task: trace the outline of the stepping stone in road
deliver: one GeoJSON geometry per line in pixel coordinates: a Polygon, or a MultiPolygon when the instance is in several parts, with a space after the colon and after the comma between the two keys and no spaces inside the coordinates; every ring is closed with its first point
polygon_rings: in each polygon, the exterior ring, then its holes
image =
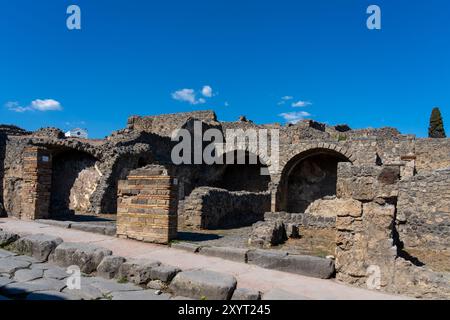
{"type": "Polygon", "coordinates": [[[59,245],[64,241],[60,238],[49,235],[41,234],[35,234],[27,236],[21,238],[12,244],[13,251],[24,255],[31,256],[40,261],[47,261],[49,256],[55,249],[59,245]]]}
{"type": "Polygon", "coordinates": [[[191,270],[178,273],[172,281],[170,285],[170,289],[176,295],[189,297],[195,299],[200,299],[205,298],[208,300],[228,300],[231,298],[232,294],[236,287],[237,283],[236,279],[231,275],[205,270],[191,270]]]}
{"type": "Polygon", "coordinates": [[[235,290],[232,297],[232,300],[260,300],[261,296],[261,294],[259,291],[252,289],[243,288],[239,288],[235,290]]]}

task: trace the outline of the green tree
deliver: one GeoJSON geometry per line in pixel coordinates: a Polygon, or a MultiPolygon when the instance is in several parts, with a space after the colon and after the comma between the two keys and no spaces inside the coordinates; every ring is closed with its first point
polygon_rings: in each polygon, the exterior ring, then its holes
{"type": "Polygon", "coordinates": [[[439,107],[435,107],[432,111],[430,119],[430,123],[428,133],[430,138],[444,138],[446,137],[443,120],[442,117],[439,107]]]}

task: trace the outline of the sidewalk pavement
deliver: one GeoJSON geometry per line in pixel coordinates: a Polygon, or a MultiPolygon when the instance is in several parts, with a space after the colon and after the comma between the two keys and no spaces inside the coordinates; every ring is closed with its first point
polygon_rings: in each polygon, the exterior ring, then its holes
{"type": "Polygon", "coordinates": [[[11,218],[1,218],[0,227],[5,230],[23,235],[42,233],[60,237],[66,242],[76,242],[91,243],[112,250],[114,255],[119,255],[127,258],[144,259],[155,259],[167,264],[179,267],[183,270],[194,269],[203,269],[230,274],[236,277],[238,283],[238,287],[255,289],[264,293],[271,291],[281,292],[285,295],[300,299],[349,300],[377,300],[410,299],[403,296],[387,294],[353,287],[342,284],[334,280],[326,280],[313,278],[272,270],[265,269],[260,267],[201,255],[171,248],[167,246],[146,243],[69,229],[46,225],[30,221],[24,221],[11,218]]]}

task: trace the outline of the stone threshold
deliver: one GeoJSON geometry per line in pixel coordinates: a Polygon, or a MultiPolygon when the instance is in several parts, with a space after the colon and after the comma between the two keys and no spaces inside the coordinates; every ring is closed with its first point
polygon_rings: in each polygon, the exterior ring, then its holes
{"type": "Polygon", "coordinates": [[[174,242],[170,245],[173,248],[207,256],[217,257],[227,260],[254,265],[264,268],[316,278],[323,279],[329,279],[335,276],[335,265],[333,259],[302,255],[295,255],[284,251],[280,251],[257,249],[248,249],[228,247],[212,246],[204,246],[186,242],[174,242]]]}
{"type": "Polygon", "coordinates": [[[87,232],[103,235],[112,236],[116,236],[116,226],[104,226],[93,223],[68,221],[55,220],[45,219],[38,219],[33,221],[43,224],[64,228],[77,230],[87,232]]]}

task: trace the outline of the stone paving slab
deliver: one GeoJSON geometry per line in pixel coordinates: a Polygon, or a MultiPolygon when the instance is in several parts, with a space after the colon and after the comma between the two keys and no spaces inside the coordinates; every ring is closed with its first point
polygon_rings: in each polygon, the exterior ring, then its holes
{"type": "Polygon", "coordinates": [[[7,251],[3,249],[0,249],[0,259],[3,258],[8,257],[15,256],[18,255],[12,252],[7,251]]]}
{"type": "Polygon", "coordinates": [[[63,268],[55,267],[48,267],[48,268],[44,270],[44,277],[47,278],[59,280],[62,280],[68,277],[69,275],[63,268]]]}
{"type": "Polygon", "coordinates": [[[204,255],[217,257],[222,258],[233,261],[245,263],[247,262],[247,254],[248,250],[246,249],[226,247],[202,247],[199,252],[200,254],[204,255]]]}
{"type": "Polygon", "coordinates": [[[182,250],[194,253],[198,252],[201,248],[199,245],[185,242],[177,242],[172,244],[171,243],[171,248],[182,250]]]}
{"type": "Polygon", "coordinates": [[[277,288],[276,288],[269,291],[263,295],[262,300],[311,300],[311,299],[304,297],[300,297],[296,295],[292,295],[292,294],[284,290],[277,288]]]}
{"type": "Polygon", "coordinates": [[[4,268],[12,272],[6,276],[0,276],[0,300],[106,300],[166,300],[172,297],[168,293],[156,294],[156,290],[145,290],[141,287],[130,283],[119,283],[115,280],[108,280],[103,278],[91,276],[81,276],[80,289],[71,289],[67,286],[66,279],[69,275],[64,268],[59,267],[46,263],[35,262],[33,263],[27,261],[31,257],[23,256],[11,256],[6,258],[1,258],[4,268]],[[23,268],[15,270],[18,264],[23,268]]]}
{"type": "Polygon", "coordinates": [[[0,259],[0,273],[7,273],[11,274],[20,269],[28,268],[31,264],[30,262],[22,261],[13,257],[11,258],[4,258],[0,259]]]}
{"type": "Polygon", "coordinates": [[[32,257],[28,256],[20,255],[18,255],[13,258],[16,260],[18,260],[28,262],[36,265],[41,263],[42,262],[32,257]]]}
{"type": "Polygon", "coordinates": [[[43,219],[36,219],[35,221],[40,223],[55,226],[65,228],[70,228],[72,222],[68,221],[49,220],[43,219]]]}
{"type": "Polygon", "coordinates": [[[80,289],[70,289],[67,287],[62,290],[62,293],[68,294],[76,297],[80,300],[97,300],[103,298],[104,298],[104,296],[101,291],[97,288],[96,288],[91,285],[82,284],[80,289]]]}
{"type": "Polygon", "coordinates": [[[66,281],[60,280],[52,279],[40,278],[42,279],[33,280],[26,283],[33,285],[40,286],[47,288],[46,290],[56,291],[60,291],[64,289],[67,285],[66,286],[66,281]]]}
{"type": "Polygon", "coordinates": [[[13,280],[17,282],[26,282],[38,279],[43,277],[44,273],[44,270],[40,269],[22,269],[17,271],[16,271],[14,275],[13,280]]]}
{"type": "Polygon", "coordinates": [[[4,286],[13,282],[14,281],[6,277],[0,277],[0,288],[4,286]]]}
{"type": "Polygon", "coordinates": [[[36,292],[29,294],[26,298],[26,300],[30,300],[32,301],[39,300],[37,301],[56,300],[79,300],[79,298],[75,296],[66,293],[55,291],[42,291],[40,292],[36,292]]]}
{"type": "Polygon", "coordinates": [[[112,300],[169,300],[171,296],[167,294],[162,293],[164,294],[157,295],[154,290],[142,290],[144,291],[139,291],[113,292],[112,295],[112,300]]]}
{"type": "Polygon", "coordinates": [[[142,288],[133,284],[129,283],[119,283],[116,281],[97,278],[95,278],[91,283],[92,286],[98,289],[103,293],[101,294],[110,294],[113,292],[140,291],[143,290],[142,288]]]}
{"type": "Polygon", "coordinates": [[[18,283],[14,282],[0,288],[0,293],[4,295],[9,297],[12,296],[19,296],[26,295],[30,293],[41,291],[48,291],[52,289],[51,287],[41,284],[32,284],[24,282],[25,283],[18,283]]]}

